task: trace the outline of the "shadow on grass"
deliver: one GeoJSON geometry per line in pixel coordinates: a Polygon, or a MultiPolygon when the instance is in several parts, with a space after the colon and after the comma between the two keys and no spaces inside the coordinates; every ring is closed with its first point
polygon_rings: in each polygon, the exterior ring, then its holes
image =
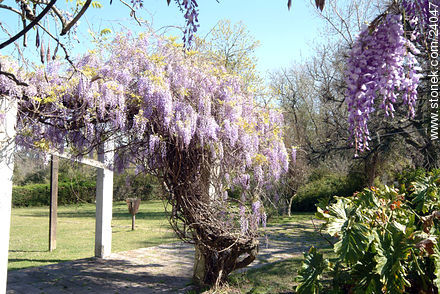
{"type": "Polygon", "coordinates": [[[9,252],[27,253],[42,253],[49,252],[49,250],[9,250],[9,252]]]}
{"type": "MultiPolygon", "coordinates": [[[[61,218],[65,217],[66,218],[95,218],[95,211],[79,211],[75,212],[58,212],[58,217],[61,218]]],[[[136,219],[155,220],[161,220],[164,219],[165,221],[167,216],[165,212],[138,212],[136,215],[136,219]]],[[[33,213],[19,214],[19,216],[24,217],[43,217],[48,218],[49,216],[47,212],[35,212],[33,213]]],[[[131,219],[131,215],[127,212],[113,212],[113,219],[131,219]]]]}
{"type": "Polygon", "coordinates": [[[62,262],[71,261],[71,259],[41,259],[23,258],[11,258],[13,259],[8,259],[9,264],[10,263],[27,261],[28,262],[37,262],[54,263],[58,263],[62,262]]]}
{"type": "Polygon", "coordinates": [[[161,236],[160,238],[160,242],[156,241],[158,240],[148,241],[141,241],[136,243],[139,247],[140,248],[144,248],[158,246],[158,243],[165,245],[166,244],[175,243],[176,241],[178,242],[180,241],[177,236],[173,235],[175,234],[170,233],[170,235],[166,236],[161,236]]]}

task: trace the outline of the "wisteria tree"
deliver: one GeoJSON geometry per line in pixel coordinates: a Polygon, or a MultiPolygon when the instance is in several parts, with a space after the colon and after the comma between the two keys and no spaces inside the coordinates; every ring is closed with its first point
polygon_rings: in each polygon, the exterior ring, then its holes
{"type": "MultiPolygon", "coordinates": [[[[93,2],[77,3],[74,15],[70,15],[56,8],[54,2],[18,2],[18,8],[1,4],[0,8],[17,14],[23,20],[23,29],[14,35],[3,29],[10,38],[0,44],[0,50],[22,38],[26,47],[26,35],[32,27],[37,27],[36,46],[40,48],[42,67],[33,72],[25,72],[12,60],[2,57],[0,61],[0,95],[17,99],[19,111],[16,142],[20,145],[31,148],[63,150],[67,145],[71,152],[79,156],[93,152],[109,141],[116,151],[115,166],[118,170],[133,164],[141,171],[153,173],[162,181],[165,198],[170,205],[171,223],[180,237],[195,244],[197,253],[194,278],[202,284],[219,284],[224,282],[231,271],[246,266],[254,260],[258,250],[257,229],[260,224],[265,224],[266,218],[260,199],[288,166],[287,153],[282,140],[282,117],[278,110],[261,108],[253,102],[252,96],[243,85],[239,77],[230,74],[220,66],[199,57],[197,52],[187,51],[173,41],[161,39],[153,42],[151,36],[136,38],[118,36],[106,49],[107,55],[92,53],[75,62],[68,56],[68,50],[59,37],[69,33],[93,2]],[[39,28],[57,44],[52,55],[49,46],[43,47],[38,33],[39,28]],[[53,33],[40,22],[45,16],[53,18],[62,31],[53,33]],[[58,47],[62,48],[70,67],[55,61],[58,47]],[[229,189],[239,189],[241,196],[240,200],[228,200],[229,189]]],[[[175,1],[181,7],[187,21],[184,43],[189,44],[197,28],[197,1],[175,1]]],[[[131,11],[134,17],[136,7],[142,6],[142,1],[132,1],[131,11]]]]}
{"type": "Polygon", "coordinates": [[[16,69],[13,62],[2,59],[10,71],[29,85],[24,87],[5,77],[0,77],[0,94],[16,97],[19,101],[19,120],[17,142],[23,146],[63,150],[68,142],[71,151],[79,155],[89,153],[104,142],[112,140],[116,152],[114,168],[120,169],[134,164],[141,171],[155,174],[163,184],[164,198],[169,205],[171,224],[181,238],[195,244],[197,253],[194,279],[202,284],[222,284],[231,271],[245,266],[253,261],[258,251],[257,231],[259,224],[265,224],[266,218],[261,201],[270,187],[288,167],[288,155],[283,143],[282,116],[277,109],[263,109],[256,104],[239,77],[229,74],[222,67],[207,60],[195,51],[182,51],[182,45],[173,41],[145,34],[139,37],[119,36],[104,48],[109,54],[91,53],[82,57],[75,65],[78,71],[64,70],[63,65],[54,61],[34,73],[23,73],[16,69]],[[239,200],[228,199],[229,189],[238,189],[242,195],[239,200]]]}

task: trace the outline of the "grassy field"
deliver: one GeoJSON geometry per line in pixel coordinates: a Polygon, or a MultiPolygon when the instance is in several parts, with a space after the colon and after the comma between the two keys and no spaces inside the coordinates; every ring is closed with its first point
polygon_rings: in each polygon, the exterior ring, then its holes
{"type": "MultiPolygon", "coordinates": [[[[49,207],[13,208],[12,213],[8,268],[11,270],[60,262],[94,256],[95,204],[82,204],[84,205],[59,206],[58,214],[57,249],[50,253],[48,249],[49,207]]],[[[113,233],[112,252],[124,251],[132,249],[153,246],[160,244],[178,241],[166,218],[162,201],[143,201],[136,217],[136,230],[131,232],[131,216],[128,212],[126,202],[117,202],[113,204],[113,216],[112,225],[113,233]]]]}
{"type": "MultiPolygon", "coordinates": [[[[243,273],[235,273],[231,275],[229,285],[217,291],[217,293],[265,293],[269,294],[274,293],[293,293],[292,291],[296,288],[297,284],[295,278],[303,260],[303,255],[267,265],[256,269],[251,269],[243,273]]],[[[334,256],[333,250],[329,248],[322,248],[320,252],[324,253],[324,257],[332,259],[334,256]]]]}
{"type": "MultiPolygon", "coordinates": [[[[58,220],[57,249],[52,252],[48,252],[48,207],[14,208],[12,212],[12,220],[9,259],[9,270],[43,265],[94,256],[95,205],[91,204],[80,205],[59,207],[58,220]]],[[[115,252],[151,246],[178,241],[169,225],[165,215],[163,206],[161,201],[149,201],[141,203],[137,218],[135,231],[131,231],[131,219],[125,202],[118,202],[113,204],[113,234],[112,251],[115,252]]],[[[296,285],[295,278],[304,256],[298,253],[290,258],[241,273],[233,273],[230,277],[229,284],[221,289],[211,290],[206,293],[292,293],[296,285]]],[[[305,229],[303,225],[311,219],[313,213],[297,213],[290,217],[282,217],[269,219],[268,229],[274,226],[279,235],[289,236],[293,240],[292,247],[300,243],[307,246],[315,245],[320,248],[326,258],[333,258],[334,254],[324,239],[311,228],[305,229]]]]}

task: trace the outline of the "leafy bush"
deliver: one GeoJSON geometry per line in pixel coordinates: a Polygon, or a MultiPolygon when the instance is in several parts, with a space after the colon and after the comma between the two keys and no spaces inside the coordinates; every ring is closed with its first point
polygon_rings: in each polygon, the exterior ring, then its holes
{"type": "Polygon", "coordinates": [[[50,176],[47,170],[41,169],[42,170],[38,170],[32,173],[27,174],[24,178],[19,184],[21,185],[25,185],[41,183],[48,182],[50,176]]]}
{"type": "Polygon", "coordinates": [[[115,174],[114,184],[113,191],[113,197],[114,201],[124,200],[128,198],[139,198],[143,200],[149,200],[154,198],[159,195],[159,185],[157,180],[154,176],[142,173],[136,175],[134,172],[128,170],[120,174],[115,174]]]}
{"type": "Polygon", "coordinates": [[[299,282],[299,286],[297,288],[297,292],[302,293],[307,293],[311,294],[318,293],[322,290],[322,286],[319,280],[323,272],[328,266],[328,261],[326,261],[321,253],[317,252],[316,248],[312,246],[308,252],[304,254],[304,260],[298,273],[297,281],[299,282]]]}
{"type": "Polygon", "coordinates": [[[425,169],[421,168],[416,168],[418,169],[406,169],[400,173],[399,172],[396,176],[395,174],[395,179],[398,183],[401,190],[405,190],[406,192],[410,192],[410,188],[412,183],[426,176],[427,175],[427,171],[425,169]]]}
{"type": "Polygon", "coordinates": [[[323,226],[327,233],[338,238],[338,242],[334,244],[334,251],[337,255],[336,261],[331,263],[320,261],[317,253],[309,252],[314,256],[307,256],[300,273],[300,282],[297,288],[298,293],[308,293],[306,285],[313,285],[314,289],[319,289],[321,285],[320,276],[322,272],[328,272],[333,279],[331,293],[437,293],[440,285],[440,252],[438,243],[440,234],[440,204],[439,200],[440,184],[440,175],[439,171],[434,171],[413,182],[409,192],[405,189],[400,191],[386,186],[380,189],[376,188],[366,189],[347,198],[335,197],[335,203],[319,206],[317,216],[325,221],[323,226]],[[321,265],[326,265],[323,271],[321,265]],[[316,259],[318,262],[309,262],[316,259]]]}
{"type": "MultiPolygon", "coordinates": [[[[50,184],[29,184],[31,185],[19,186],[13,186],[12,201],[13,206],[44,206],[50,204],[50,184]]],[[[79,203],[82,202],[93,202],[95,199],[95,182],[82,181],[80,182],[60,182],[58,185],[58,205],[79,203]]]]}
{"type": "Polygon", "coordinates": [[[346,176],[334,174],[329,174],[325,175],[316,173],[312,173],[309,182],[299,188],[292,204],[292,211],[316,211],[316,205],[320,200],[325,198],[329,199],[335,195],[342,196],[350,196],[356,191],[362,190],[364,182],[360,174],[352,173],[346,176]]]}

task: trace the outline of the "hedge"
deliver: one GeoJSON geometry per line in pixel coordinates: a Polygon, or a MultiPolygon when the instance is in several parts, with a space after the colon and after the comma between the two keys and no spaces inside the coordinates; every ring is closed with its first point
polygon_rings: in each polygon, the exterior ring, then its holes
{"type": "MultiPolygon", "coordinates": [[[[29,184],[31,185],[19,186],[14,186],[12,194],[12,204],[14,207],[27,206],[46,206],[50,204],[50,184],[29,184]]],[[[95,199],[96,184],[93,182],[82,181],[73,183],[69,182],[59,182],[58,187],[58,204],[60,205],[80,203],[89,202],[93,202],[95,199]]]]}
{"type": "MultiPolygon", "coordinates": [[[[151,176],[142,176],[134,177],[129,183],[125,183],[125,179],[128,175],[122,174],[115,177],[113,189],[113,200],[118,201],[136,197],[146,200],[157,198],[157,190],[159,189],[151,176]]],[[[86,202],[91,203],[95,201],[96,191],[96,186],[95,181],[81,180],[65,182],[60,181],[58,185],[58,205],[82,203],[86,202]]],[[[13,186],[12,203],[14,207],[31,206],[46,206],[50,204],[50,184],[46,183],[42,184],[29,184],[21,186],[13,186]]]]}
{"type": "Polygon", "coordinates": [[[316,205],[320,199],[326,198],[330,198],[334,196],[351,196],[354,192],[363,190],[364,180],[361,174],[352,173],[346,176],[334,174],[329,174],[318,177],[311,177],[309,182],[299,188],[297,194],[292,203],[292,211],[307,211],[312,212],[316,211],[316,205]]]}

